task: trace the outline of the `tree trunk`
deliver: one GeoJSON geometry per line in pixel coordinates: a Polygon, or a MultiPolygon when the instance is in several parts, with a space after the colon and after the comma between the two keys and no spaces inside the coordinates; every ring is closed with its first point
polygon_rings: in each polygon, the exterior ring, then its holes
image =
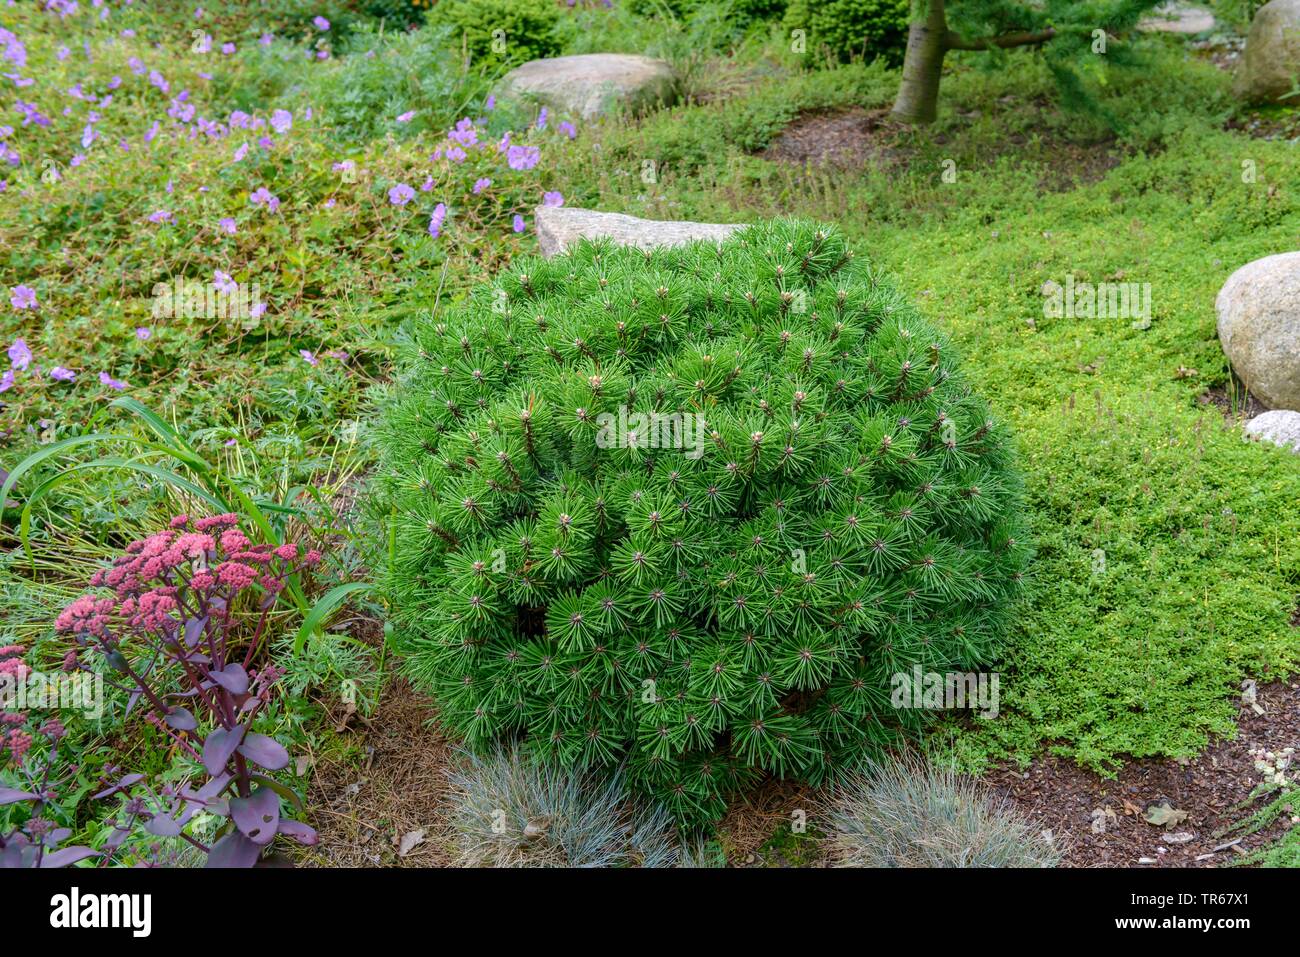
{"type": "Polygon", "coordinates": [[[924,20],[913,20],[909,26],[909,34],[900,86],[892,112],[895,117],[908,123],[927,124],[933,122],[937,116],[938,95],[944,58],[948,47],[948,28],[943,0],[929,0],[927,14],[924,20]]]}

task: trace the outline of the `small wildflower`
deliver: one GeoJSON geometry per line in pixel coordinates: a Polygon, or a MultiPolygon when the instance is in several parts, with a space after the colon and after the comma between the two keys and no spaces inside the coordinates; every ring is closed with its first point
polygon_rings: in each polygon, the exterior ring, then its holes
{"type": "Polygon", "coordinates": [[[392,205],[399,206],[405,206],[415,195],[415,191],[408,185],[404,183],[399,183],[390,189],[388,193],[389,200],[392,205]]]}
{"type": "Polygon", "coordinates": [[[15,310],[30,308],[37,308],[37,301],[35,293],[33,289],[25,285],[20,284],[12,288],[10,298],[11,304],[15,310]]]}

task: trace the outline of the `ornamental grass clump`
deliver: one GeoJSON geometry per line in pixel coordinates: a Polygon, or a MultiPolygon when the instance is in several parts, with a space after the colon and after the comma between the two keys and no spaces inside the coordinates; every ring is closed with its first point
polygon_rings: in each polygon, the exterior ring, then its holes
{"type": "Polygon", "coordinates": [[[1053,867],[1061,861],[1061,851],[1010,806],[950,767],[928,765],[915,756],[905,755],[870,763],[865,772],[854,775],[835,789],[827,811],[832,830],[829,845],[834,865],[847,867],[954,868],[1053,867]]]}
{"type": "Polygon", "coordinates": [[[968,672],[995,658],[1028,556],[1020,519],[1020,492],[1007,435],[961,377],[951,345],[831,228],[784,221],[747,228],[720,246],[704,243],[649,252],[590,242],[553,261],[523,260],[465,301],[415,325],[381,422],[382,479],[393,523],[384,582],[409,675],[437,700],[442,721],[478,749],[510,735],[564,767],[625,764],[630,782],[687,824],[716,820],[730,792],[763,772],[817,782],[853,768],[921,721],[920,712],[891,708],[891,679],[914,669],[968,672]]]}

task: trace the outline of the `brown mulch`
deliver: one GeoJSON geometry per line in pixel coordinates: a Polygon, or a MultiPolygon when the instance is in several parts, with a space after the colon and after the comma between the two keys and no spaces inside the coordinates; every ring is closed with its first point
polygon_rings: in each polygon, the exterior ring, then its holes
{"type": "Polygon", "coordinates": [[[336,730],[359,749],[316,764],[307,798],[310,820],[321,840],[300,862],[306,866],[362,867],[377,866],[447,867],[452,861],[448,843],[447,772],[452,763],[453,747],[429,722],[434,712],[428,699],[413,691],[404,679],[389,680],[374,714],[368,718],[339,709],[331,717],[336,730]],[[399,846],[403,836],[418,835],[419,839],[402,857],[399,846]]]}
{"type": "Polygon", "coordinates": [[[787,163],[850,169],[872,166],[887,169],[904,162],[910,153],[896,142],[907,127],[890,119],[888,109],[868,110],[857,108],[846,110],[807,112],[796,118],[774,139],[762,155],[766,159],[787,163]]]}
{"type": "MultiPolygon", "coordinates": [[[[765,847],[773,835],[792,822],[795,812],[802,810],[808,827],[813,828],[820,802],[810,786],[797,782],[768,778],[749,794],[735,799],[717,828],[717,838],[725,853],[730,867],[763,867],[824,866],[826,853],[819,845],[812,856],[790,861],[782,847],[765,847]]],[[[808,844],[800,842],[801,849],[807,850],[808,844]]]]}
{"type": "MultiPolygon", "coordinates": [[[[760,155],[774,162],[836,170],[872,168],[888,171],[903,166],[914,158],[918,151],[904,140],[915,129],[892,119],[888,109],[855,109],[806,112],[791,122],[760,155]]],[[[1061,191],[1099,181],[1122,161],[1112,137],[1089,143],[1072,142],[1046,131],[1038,135],[1038,153],[1051,159],[1039,177],[1039,189],[1045,192],[1061,191]]],[[[1028,134],[1014,133],[1003,137],[985,159],[991,160],[1004,155],[1022,156],[1031,144],[1028,134]]],[[[968,122],[978,117],[978,111],[960,114],[968,122]]],[[[935,143],[944,143],[947,134],[936,134],[935,143]]]]}
{"type": "Polygon", "coordinates": [[[1230,829],[1248,817],[1255,807],[1241,807],[1262,779],[1250,750],[1259,748],[1279,754],[1288,746],[1300,750],[1300,684],[1277,683],[1257,690],[1257,702],[1264,710],[1262,716],[1246,705],[1241,708],[1237,738],[1213,742],[1202,754],[1190,760],[1138,759],[1126,764],[1115,779],[1106,780],[1064,758],[1048,757],[1035,760],[1025,771],[1005,767],[985,777],[985,782],[1051,834],[1065,852],[1062,867],[1216,867],[1234,864],[1248,853],[1274,841],[1292,824],[1285,817],[1257,833],[1249,836],[1230,829]],[[1186,818],[1168,828],[1146,822],[1147,809],[1167,803],[1174,810],[1186,812],[1186,818]]]}

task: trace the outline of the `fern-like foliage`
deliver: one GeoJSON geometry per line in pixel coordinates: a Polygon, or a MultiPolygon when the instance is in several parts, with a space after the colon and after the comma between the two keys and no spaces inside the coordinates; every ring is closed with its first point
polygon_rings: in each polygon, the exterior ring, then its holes
{"type": "Polygon", "coordinates": [[[394,522],[383,580],[410,678],[436,698],[442,721],[478,749],[511,735],[565,767],[626,763],[631,781],[685,824],[716,820],[733,790],[763,772],[818,781],[860,765],[921,719],[890,706],[890,677],[919,665],[927,671],[968,670],[994,659],[1029,555],[1020,520],[1020,492],[1006,434],[958,374],[951,346],[831,228],[780,221],[747,228],[726,242],[647,252],[592,242],[551,261],[523,260],[463,302],[414,325],[379,425],[384,456],[379,485],[394,522]]]}

